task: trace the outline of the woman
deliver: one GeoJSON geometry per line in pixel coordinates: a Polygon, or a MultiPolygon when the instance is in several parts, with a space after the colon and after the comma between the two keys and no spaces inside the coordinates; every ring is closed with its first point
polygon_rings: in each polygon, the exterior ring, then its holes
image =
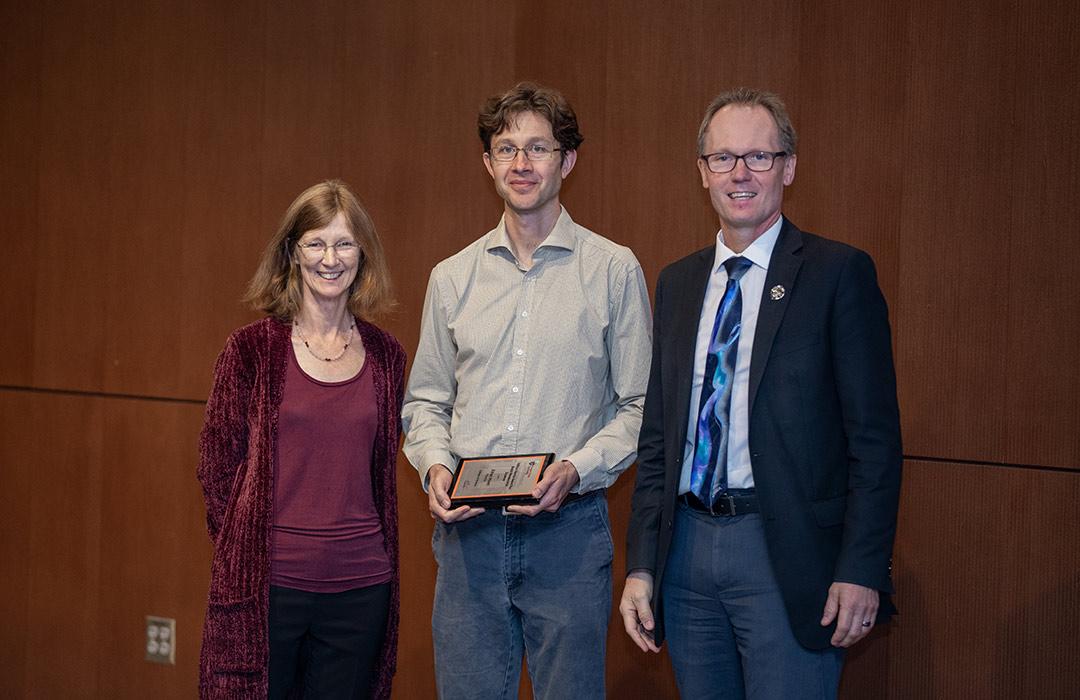
{"type": "Polygon", "coordinates": [[[366,320],[392,306],[387,268],[379,239],[369,215],[343,183],[329,180],[308,189],[293,202],[263,256],[246,298],[268,317],[233,332],[218,359],[201,437],[198,475],[205,495],[208,529],[215,548],[200,663],[200,695],[207,698],[287,697],[388,698],[396,660],[399,593],[398,542],[395,470],[405,355],[398,341],[366,320]]]}

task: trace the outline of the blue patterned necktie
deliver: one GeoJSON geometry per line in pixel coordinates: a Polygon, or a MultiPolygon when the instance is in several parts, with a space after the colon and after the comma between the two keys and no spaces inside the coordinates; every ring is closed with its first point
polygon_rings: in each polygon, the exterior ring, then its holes
{"type": "Polygon", "coordinates": [[[693,460],[690,490],[704,505],[712,507],[716,496],[727,489],[727,457],[730,404],[741,325],[742,304],[739,280],[753,264],[747,258],[733,257],[723,263],[728,275],[727,285],[717,311],[707,357],[700,399],[695,451],[693,460]]]}

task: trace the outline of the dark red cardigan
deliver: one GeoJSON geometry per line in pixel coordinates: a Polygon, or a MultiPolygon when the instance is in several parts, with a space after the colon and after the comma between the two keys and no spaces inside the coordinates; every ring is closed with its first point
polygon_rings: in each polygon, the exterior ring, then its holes
{"type": "MultiPolygon", "coordinates": [[[[237,330],[230,336],[217,361],[200,442],[198,477],[205,495],[208,531],[214,545],[208,601],[200,660],[200,696],[204,698],[266,698],[268,691],[268,620],[272,482],[278,418],[291,342],[291,325],[268,317],[237,330]]],[[[399,420],[404,384],[405,352],[392,335],[358,318],[357,327],[372,371],[379,416],[372,463],[374,500],[379,514],[392,571],[391,602],[387,630],[379,662],[375,698],[388,698],[395,668],[399,616],[400,580],[396,487],[396,457],[399,445],[399,420]]]]}

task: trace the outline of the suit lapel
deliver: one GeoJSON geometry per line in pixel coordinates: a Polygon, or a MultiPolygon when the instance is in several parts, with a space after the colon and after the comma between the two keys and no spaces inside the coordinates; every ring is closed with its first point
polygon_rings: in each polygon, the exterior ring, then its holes
{"type": "Polygon", "coordinates": [[[802,232],[785,218],[771,257],[760,305],[751,357],[749,384],[749,412],[752,417],[755,399],[775,337],[794,290],[795,279],[803,260],[799,252],[802,247],[802,232]],[[783,287],[783,297],[773,300],[771,291],[778,286],[783,287]]]}

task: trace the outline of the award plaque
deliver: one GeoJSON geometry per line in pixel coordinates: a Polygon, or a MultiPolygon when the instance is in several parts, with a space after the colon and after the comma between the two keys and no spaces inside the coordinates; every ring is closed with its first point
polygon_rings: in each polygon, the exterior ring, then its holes
{"type": "Polygon", "coordinates": [[[539,502],[532,495],[532,490],[541,479],[545,469],[554,459],[554,453],[464,458],[460,459],[449,490],[452,509],[464,505],[487,507],[514,505],[532,505],[539,502]]]}

